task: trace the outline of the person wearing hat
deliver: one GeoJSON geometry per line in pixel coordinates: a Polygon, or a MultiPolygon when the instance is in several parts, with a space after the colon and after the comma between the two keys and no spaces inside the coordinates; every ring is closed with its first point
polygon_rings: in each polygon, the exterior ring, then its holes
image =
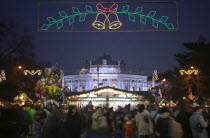
{"type": "Polygon", "coordinates": [[[170,116],[170,109],[167,107],[165,106],[161,108],[159,112],[160,114],[160,116],[157,121],[157,126],[156,126],[158,134],[159,132],[160,138],[182,138],[183,133],[182,126],[180,123],[176,122],[174,118],[170,116]]]}
{"type": "Polygon", "coordinates": [[[128,116],[126,122],[125,122],[123,127],[124,129],[124,133],[127,138],[133,138],[134,137],[135,129],[135,125],[132,120],[133,120],[131,116],[128,116]]]}

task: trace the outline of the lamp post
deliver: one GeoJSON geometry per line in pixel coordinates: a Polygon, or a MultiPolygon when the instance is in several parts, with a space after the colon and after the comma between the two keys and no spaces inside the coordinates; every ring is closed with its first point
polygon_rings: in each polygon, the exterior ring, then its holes
{"type": "Polygon", "coordinates": [[[17,74],[17,70],[22,70],[24,68],[20,65],[16,66],[14,68],[14,73],[17,74]]]}
{"type": "Polygon", "coordinates": [[[19,83],[20,78],[19,80],[18,77],[19,76],[23,73],[22,72],[23,67],[20,65],[16,66],[14,68],[14,73],[16,77],[17,81],[16,79],[18,88],[20,88],[22,92],[21,84],[22,83],[19,83]],[[21,74],[17,72],[21,71],[21,74]]]}
{"type": "MultiPolygon", "coordinates": [[[[189,69],[189,70],[181,70],[179,71],[181,75],[187,75],[190,76],[190,75],[196,75],[196,82],[194,81],[195,85],[197,86],[197,90],[199,92],[199,88],[198,88],[198,69],[195,69],[192,65],[190,68],[192,69],[189,69]]],[[[193,80],[194,80],[194,79],[193,80]]]]}

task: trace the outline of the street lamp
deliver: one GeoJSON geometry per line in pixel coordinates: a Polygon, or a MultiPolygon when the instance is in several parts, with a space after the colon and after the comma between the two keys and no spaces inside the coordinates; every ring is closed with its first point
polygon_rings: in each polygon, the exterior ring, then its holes
{"type": "Polygon", "coordinates": [[[22,72],[23,66],[19,65],[18,65],[14,67],[14,74],[16,77],[16,81],[18,88],[20,88],[22,92],[21,84],[20,81],[19,83],[22,72]]]}
{"type": "Polygon", "coordinates": [[[18,66],[18,69],[22,69],[22,66],[18,66]]]}
{"type": "Polygon", "coordinates": [[[162,82],[165,82],[166,81],[165,77],[163,80],[162,78],[162,82]]]}
{"type": "Polygon", "coordinates": [[[16,74],[20,71],[18,70],[22,70],[24,68],[20,65],[16,66],[14,68],[14,74],[18,75],[16,74]]]}
{"type": "Polygon", "coordinates": [[[199,91],[198,86],[198,69],[195,69],[192,65],[190,68],[192,69],[188,70],[181,70],[179,71],[181,75],[189,75],[187,76],[192,75],[196,75],[197,81],[196,83],[194,80],[194,84],[195,83],[197,87],[197,91],[199,91]]]}

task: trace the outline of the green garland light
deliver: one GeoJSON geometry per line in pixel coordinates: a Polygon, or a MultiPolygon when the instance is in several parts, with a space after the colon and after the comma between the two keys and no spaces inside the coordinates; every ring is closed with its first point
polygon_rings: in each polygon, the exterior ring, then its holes
{"type": "MultiPolygon", "coordinates": [[[[136,22],[136,17],[138,16],[140,17],[140,21],[139,22],[145,25],[146,25],[148,19],[152,20],[152,26],[156,28],[159,28],[159,24],[161,24],[167,27],[168,30],[172,30],[175,29],[173,24],[171,23],[167,23],[167,21],[169,17],[167,16],[163,16],[159,19],[154,18],[156,14],[156,11],[151,11],[146,15],[142,14],[143,8],[144,7],[137,7],[135,11],[136,12],[129,12],[130,5],[124,5],[122,11],[120,12],[116,12],[116,14],[127,14],[130,22],[136,22]]],[[[65,11],[60,11],[59,14],[61,18],[62,19],[57,20],[53,17],[47,17],[47,19],[49,23],[47,24],[43,24],[41,30],[48,30],[51,26],[55,24],[57,25],[57,29],[61,29],[63,26],[63,21],[66,19],[68,19],[69,26],[75,23],[75,17],[78,16],[79,16],[79,22],[82,22],[86,20],[86,16],[92,14],[97,14],[100,12],[95,12],[93,11],[91,6],[85,5],[86,12],[79,12],[81,11],[77,8],[76,7],[72,7],[72,11],[74,13],[71,15],[67,15],[65,11]]]]}

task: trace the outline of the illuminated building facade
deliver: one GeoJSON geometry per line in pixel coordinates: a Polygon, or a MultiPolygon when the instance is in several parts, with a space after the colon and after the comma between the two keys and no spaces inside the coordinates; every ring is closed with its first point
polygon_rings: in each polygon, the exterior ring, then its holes
{"type": "Polygon", "coordinates": [[[69,89],[69,91],[74,92],[81,92],[90,90],[103,87],[111,87],[123,90],[130,91],[147,91],[147,76],[143,75],[132,74],[128,74],[124,73],[124,70],[125,64],[120,62],[121,61],[115,61],[111,59],[110,55],[105,55],[99,58],[95,61],[91,61],[90,60],[89,65],[87,65],[85,69],[82,70],[85,72],[81,72],[76,75],[67,75],[63,78],[65,78],[65,84],[69,89]]]}

